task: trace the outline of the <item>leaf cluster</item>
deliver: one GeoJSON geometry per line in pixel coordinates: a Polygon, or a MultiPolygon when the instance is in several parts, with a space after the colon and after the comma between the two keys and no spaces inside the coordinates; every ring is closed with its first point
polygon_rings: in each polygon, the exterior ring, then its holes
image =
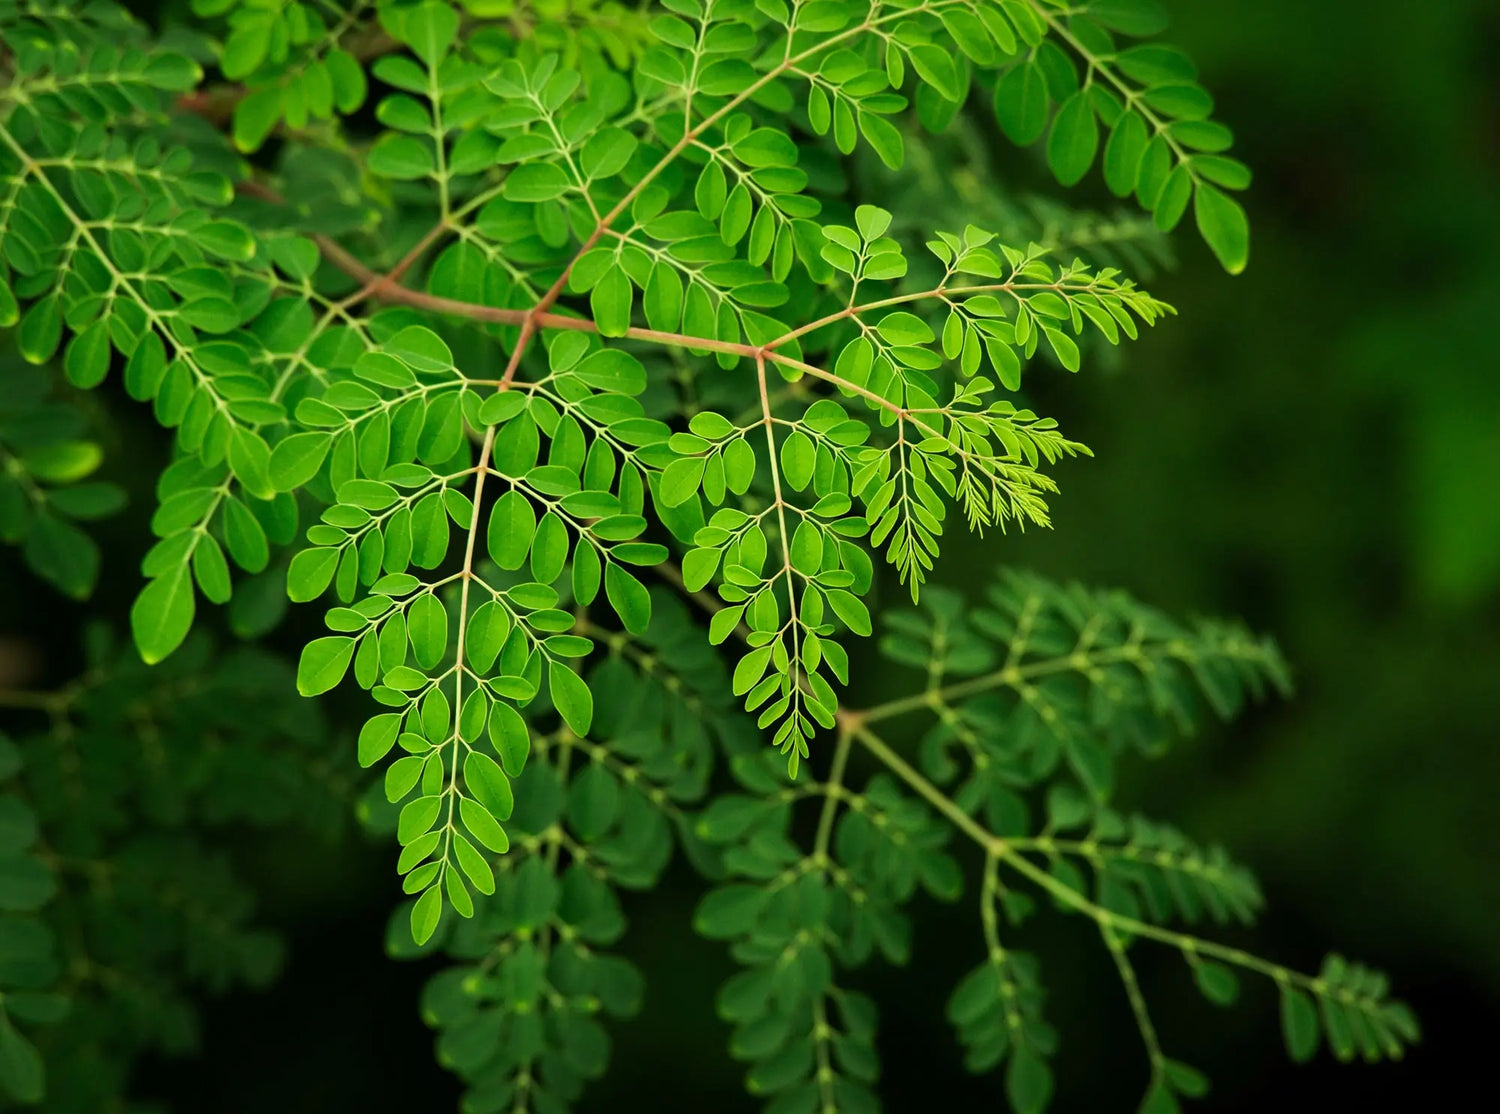
{"type": "MultiPolygon", "coordinates": [[[[1029,379],[1042,365],[1073,372],[1173,313],[1120,268],[1163,258],[1162,239],[1193,205],[1200,234],[1231,273],[1248,261],[1248,224],[1232,192],[1250,181],[1188,58],[1154,39],[1165,23],[1156,0],[669,0],[639,9],[585,0],[519,6],[507,0],[193,0],[190,26],[157,36],[115,6],[0,2],[0,320],[29,364],[0,413],[0,532],[67,593],[86,595],[100,561],[72,520],[114,510],[113,489],[83,482],[101,455],[70,410],[45,402],[51,382],[88,392],[113,379],[172,436],[129,625],[143,662],[212,676],[189,641],[205,604],[223,605],[241,638],[268,634],[291,604],[322,603],[326,629],[268,683],[320,697],[351,677],[377,707],[355,733],[363,818],[397,843],[403,903],[388,935],[393,954],[450,954],[423,1007],[475,1110],[563,1109],[607,1066],[609,1018],[637,1008],[642,975],[608,951],[626,928],[619,891],[650,887],[678,845],[713,884],[694,920],[744,967],[718,1000],[751,1089],[778,1114],[876,1109],[876,1009],[855,983],[862,964],[911,959],[913,899],[957,900],[977,848],[983,961],[955,992],[949,1012],[974,1070],[1001,1069],[1018,1112],[1046,1106],[1056,1045],[1038,963],[1008,943],[1046,900],[1095,923],[1120,972],[1152,1064],[1148,1110],[1165,1112],[1206,1084],[1162,1053],[1129,960],[1141,939],[1177,948],[1211,1001],[1231,998],[1236,967],[1280,985],[1291,1051],[1309,1053],[1321,1026],[1336,1054],[1398,1055],[1416,1028],[1376,975],[1336,962],[1312,979],[1165,925],[1250,920],[1262,904],[1254,879],[1223,852],[1114,806],[1117,765],[1288,680],[1275,646],[1228,622],[1178,623],[1131,599],[1003,573],[980,602],[926,585],[956,516],[971,530],[1048,525],[1058,466],[1090,451],[1033,407],[1029,379]],[[966,168],[993,163],[994,123],[1069,187],[1100,162],[1106,186],[1136,211],[1100,219],[941,172],[956,147],[966,168]],[[881,652],[923,676],[921,691],[861,709],[842,706],[854,646],[881,620],[881,652]],[[932,718],[910,761],[876,730],[918,713],[932,718]],[[883,557],[919,609],[874,608],[883,557]],[[689,619],[680,594],[710,609],[706,631],[689,619]]],[[[136,801],[103,800],[87,822],[150,829],[164,800],[203,823],[312,815],[295,785],[257,796],[276,741],[249,724],[250,769],[220,784],[219,755],[136,801]]],[[[58,886],[44,807],[17,826],[18,909],[37,915],[58,886]]],[[[15,1094],[37,1093],[34,1046],[10,1025],[3,1062],[15,1094]]],[[[42,802],[71,776],[26,753],[27,791],[42,802]]],[[[143,775],[115,753],[87,771],[127,795],[143,775]]],[[[45,703],[64,742],[90,683],[45,703]]],[[[217,726],[225,712],[186,698],[171,714],[217,726]]],[[[206,867],[203,885],[236,910],[233,883],[206,867]]]]}
{"type": "Polygon", "coordinates": [[[28,568],[73,598],[88,598],[97,581],[102,560],[98,546],[79,524],[111,516],[123,507],[126,495],[120,485],[89,479],[103,462],[104,451],[98,441],[89,439],[91,422],[86,412],[68,402],[49,398],[50,385],[45,375],[24,365],[5,371],[7,389],[0,401],[0,541],[22,546],[28,568]]]}
{"type": "Polygon", "coordinates": [[[59,691],[35,694],[0,692],[0,706],[46,713],[48,726],[0,738],[0,1104],[46,1102],[45,1110],[63,1112],[110,1109],[123,1099],[134,1059],[148,1052],[182,1054],[197,1045],[196,995],[271,982],[281,965],[281,941],[254,921],[256,900],[228,853],[235,831],[289,826],[313,846],[340,834],[352,789],[345,771],[330,758],[324,725],[291,695],[289,668],[277,657],[247,647],[215,655],[200,636],[165,665],[152,670],[100,628],[90,635],[88,671],[59,691]]]}

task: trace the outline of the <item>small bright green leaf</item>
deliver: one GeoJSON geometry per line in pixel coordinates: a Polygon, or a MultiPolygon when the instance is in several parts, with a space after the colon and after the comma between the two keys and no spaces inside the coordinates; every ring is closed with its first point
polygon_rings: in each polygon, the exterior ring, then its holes
{"type": "Polygon", "coordinates": [[[867,636],[871,633],[872,627],[868,609],[858,597],[847,591],[840,589],[835,589],[826,593],[829,604],[837,615],[856,635],[867,636]]]}
{"type": "Polygon", "coordinates": [[[231,261],[247,262],[253,257],[256,245],[254,239],[245,227],[235,222],[221,220],[206,223],[195,228],[192,233],[194,243],[215,255],[231,261]]]}
{"type": "Polygon", "coordinates": [[[440,887],[434,885],[423,893],[418,899],[412,909],[410,917],[410,925],[413,938],[418,945],[424,945],[433,935],[441,918],[442,902],[440,887]]]}
{"type": "Polygon", "coordinates": [[[231,575],[221,547],[210,534],[199,539],[194,548],[191,564],[196,582],[205,597],[212,603],[221,604],[228,602],[232,593],[231,575]]]}
{"type": "Polygon", "coordinates": [[[229,444],[228,459],[235,476],[247,492],[261,499],[270,499],[277,493],[270,476],[270,451],[264,440],[257,434],[247,429],[237,428],[232,433],[229,444]]]}
{"type": "Polygon", "coordinates": [[[500,758],[505,771],[510,777],[519,777],[525,767],[530,747],[529,732],[524,720],[514,708],[503,702],[497,701],[491,706],[488,722],[488,733],[490,741],[500,758]]]}
{"type": "Polygon", "coordinates": [[[93,388],[103,381],[108,370],[111,350],[107,322],[101,320],[74,336],[68,345],[65,353],[64,366],[67,377],[74,385],[84,389],[93,388]]]}
{"type": "Polygon", "coordinates": [[[780,452],[780,463],[784,480],[796,491],[802,491],[811,480],[816,460],[815,449],[811,440],[799,430],[795,430],[782,441],[780,452]]]}
{"type": "Polygon", "coordinates": [[[435,173],[436,166],[431,143],[408,135],[386,134],[370,150],[367,161],[370,170],[376,174],[398,180],[412,180],[429,176],[435,173]]]}
{"type": "Polygon", "coordinates": [[[623,336],[629,330],[633,295],[633,287],[624,270],[619,265],[613,265],[590,293],[590,303],[593,316],[601,335],[613,337],[623,336]]]}
{"type": "Polygon", "coordinates": [[[449,370],[454,366],[452,353],[446,342],[428,327],[412,325],[402,330],[385,342],[384,350],[418,371],[437,372],[449,370]]]}
{"type": "Polygon", "coordinates": [[[695,495],[700,487],[706,462],[700,456],[676,459],[668,465],[662,476],[659,490],[662,501],[669,507],[679,506],[695,495]]]}
{"type": "Polygon", "coordinates": [[[339,550],[334,548],[315,548],[302,550],[293,557],[287,573],[287,595],[293,602],[307,602],[322,594],[332,580],[339,561],[339,550]]]}
{"type": "Polygon", "coordinates": [[[525,563],[536,529],[535,511],[530,502],[520,491],[512,489],[498,500],[491,512],[487,536],[488,550],[492,560],[503,569],[517,570],[525,563]]]}
{"type": "Polygon", "coordinates": [[[360,732],[357,745],[359,765],[367,768],[385,756],[395,743],[400,732],[401,716],[395,713],[387,713],[375,716],[365,722],[360,732]]]}
{"type": "Polygon", "coordinates": [[[138,596],[131,610],[131,626],[135,642],[142,659],[148,664],[154,664],[164,659],[181,644],[192,624],[195,608],[194,592],[188,566],[184,563],[174,566],[161,576],[151,581],[138,596]]]}
{"type": "Polygon", "coordinates": [[[858,125],[860,133],[876,152],[886,166],[892,169],[900,169],[904,159],[904,144],[899,130],[885,118],[872,112],[860,111],[858,115],[858,125]]]}
{"type": "Polygon", "coordinates": [[[342,680],[355,650],[355,639],[342,636],[326,636],[315,640],[305,646],[300,657],[297,675],[297,689],[303,696],[313,696],[330,690],[342,680]]]}
{"type": "Polygon", "coordinates": [[[22,458],[25,470],[37,479],[45,482],[61,484],[75,483],[93,473],[102,461],[104,453],[96,443],[83,441],[58,441],[28,452],[22,458]]]}
{"type": "Polygon", "coordinates": [[[530,566],[533,579],[544,584],[551,584],[560,576],[569,554],[571,541],[569,532],[561,517],[550,511],[543,516],[536,529],[530,555],[530,566]]]}
{"type": "Polygon", "coordinates": [[[596,132],[586,141],[579,155],[579,165],[585,175],[591,179],[609,177],[623,170],[637,146],[636,138],[621,128],[607,127],[596,132]]]}
{"type": "Polygon", "coordinates": [[[449,622],[446,608],[434,593],[426,593],[414,600],[408,609],[407,620],[408,635],[418,664],[425,669],[431,669],[441,660],[447,648],[449,622]]]}
{"type": "Polygon", "coordinates": [[[934,333],[924,320],[909,312],[897,310],[890,313],[883,317],[876,327],[881,337],[892,345],[919,345],[929,343],[934,339],[934,333]]]}
{"type": "Polygon", "coordinates": [[[505,853],[509,848],[509,841],[502,827],[489,812],[476,802],[466,797],[459,801],[459,813],[465,829],[488,849],[497,853],[505,853]]]}
{"type": "Polygon", "coordinates": [[[1249,249],[1249,227],[1245,212],[1241,205],[1211,185],[1199,181],[1196,188],[1194,205],[1197,224],[1200,232],[1223,266],[1231,274],[1240,274],[1247,264],[1249,249]]]}
{"type": "Polygon", "coordinates": [[[513,201],[538,203],[552,200],[561,196],[571,188],[572,184],[564,170],[555,164],[544,162],[533,162],[516,167],[509,174],[502,187],[502,196],[513,201]]]}
{"type": "Polygon", "coordinates": [[[49,294],[32,305],[22,318],[17,334],[17,345],[23,357],[31,363],[40,364],[47,362],[56,351],[62,336],[62,313],[60,301],[56,294],[49,294]]]}
{"type": "Polygon", "coordinates": [[[488,601],[478,606],[470,617],[466,633],[465,652],[468,666],[481,675],[488,673],[503,646],[512,626],[509,614],[501,604],[495,601],[488,601]]]}
{"type": "Polygon", "coordinates": [[[302,487],[318,473],[332,443],[332,435],[321,431],[292,434],[280,441],[270,453],[268,468],[270,482],[277,491],[287,492],[302,487]]]}
{"type": "Polygon", "coordinates": [[[463,766],[465,787],[480,804],[498,820],[503,821],[509,817],[514,806],[513,794],[507,777],[495,761],[479,751],[471,751],[465,758],[463,766]]]}
{"type": "Polygon", "coordinates": [[[578,736],[585,736],[592,722],[593,712],[593,697],[588,687],[580,676],[567,666],[553,661],[548,668],[548,680],[552,701],[571,730],[578,736]]]}
{"type": "Polygon", "coordinates": [[[606,565],[604,578],[607,598],[629,632],[638,634],[644,632],[649,624],[651,612],[650,597],[645,587],[635,578],[618,565],[612,562],[606,565]]]}
{"type": "Polygon", "coordinates": [[[1186,164],[1180,164],[1168,175],[1153,208],[1154,224],[1163,232],[1171,231],[1181,219],[1193,194],[1192,176],[1186,164]]]}
{"type": "Polygon", "coordinates": [[[459,17],[450,4],[436,0],[426,1],[401,13],[399,20],[400,29],[399,36],[429,68],[435,68],[451,46],[458,30],[459,17]]]}

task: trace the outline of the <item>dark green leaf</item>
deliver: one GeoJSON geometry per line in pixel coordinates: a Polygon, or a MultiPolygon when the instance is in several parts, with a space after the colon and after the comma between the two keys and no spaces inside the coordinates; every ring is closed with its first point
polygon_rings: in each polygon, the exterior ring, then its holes
{"type": "Polygon", "coordinates": [[[1070,187],[1080,181],[1094,160],[1098,145],[1098,127],[1088,91],[1080,90],[1063,103],[1054,120],[1047,147],[1048,163],[1059,182],[1070,187]]]}
{"type": "Polygon", "coordinates": [[[1297,1062],[1306,1062],[1316,1054],[1320,1036],[1320,1027],[1316,1007],[1312,999],[1305,993],[1282,984],[1280,998],[1282,1027],[1288,1053],[1291,1059],[1297,1062]]]}
{"type": "Polygon", "coordinates": [[[1045,129],[1049,105],[1046,83],[1039,69],[1034,64],[1026,63],[1010,69],[996,86],[994,105],[997,118],[1006,135],[1015,143],[1026,146],[1036,141],[1045,129]]]}

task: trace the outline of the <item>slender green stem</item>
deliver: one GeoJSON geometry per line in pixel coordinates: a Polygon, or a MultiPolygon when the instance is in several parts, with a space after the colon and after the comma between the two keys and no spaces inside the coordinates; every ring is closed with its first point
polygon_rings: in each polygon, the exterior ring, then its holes
{"type": "Polygon", "coordinates": [[[986,853],[982,879],[980,906],[981,922],[989,960],[996,970],[1000,985],[1002,1005],[1011,1040],[1017,1044],[1024,1040],[1024,1020],[1019,1007],[1017,990],[1006,951],[999,936],[999,921],[997,907],[1002,890],[998,874],[998,858],[992,850],[986,853]]]}
{"type": "Polygon", "coordinates": [[[1135,660],[1141,656],[1139,647],[1128,644],[1117,648],[1096,652],[1080,658],[1075,654],[1019,665],[1011,663],[997,671],[879,704],[865,710],[861,713],[867,722],[877,721],[924,709],[934,709],[997,687],[1013,687],[1036,677],[1135,660]]]}
{"type": "Polygon", "coordinates": [[[901,757],[883,739],[859,722],[852,731],[855,738],[898,776],[922,796],[957,827],[982,847],[998,855],[1005,849],[1005,841],[986,830],[953,801],[901,757]]]}
{"type": "Polygon", "coordinates": [[[825,790],[826,794],[820,814],[813,849],[813,857],[820,865],[826,862],[836,813],[844,792],[843,780],[854,732],[847,725],[839,730],[825,790]]]}
{"type": "Polygon", "coordinates": [[[1166,1062],[1154,1024],[1151,1019],[1132,964],[1118,934],[1108,924],[1100,924],[1100,930],[1102,938],[1115,964],[1150,1061],[1153,1084],[1160,1080],[1165,1070],[1166,1062]]]}
{"type": "Polygon", "coordinates": [[[1046,891],[1061,903],[1087,916],[1102,927],[1152,940],[1175,948],[1186,955],[1203,955],[1260,974],[1279,983],[1299,986],[1321,994],[1329,993],[1329,987],[1320,979],[1308,976],[1234,948],[1188,934],[1167,929],[1102,907],[1027,859],[1019,851],[1003,846],[998,853],[1004,864],[1046,891]]]}
{"type": "Polygon", "coordinates": [[[1352,1005],[1360,1001],[1352,992],[1332,990],[1322,979],[1308,976],[1234,948],[1185,933],[1174,931],[1102,907],[1027,859],[1022,852],[1024,841],[1012,841],[992,833],[967,814],[954,800],[931,783],[862,722],[857,722],[852,732],[861,744],[987,853],[1053,896],[1062,904],[1089,917],[1104,929],[1145,938],[1174,947],[1187,956],[1202,955],[1263,975],[1281,984],[1306,988],[1318,994],[1335,994],[1352,1005]]]}

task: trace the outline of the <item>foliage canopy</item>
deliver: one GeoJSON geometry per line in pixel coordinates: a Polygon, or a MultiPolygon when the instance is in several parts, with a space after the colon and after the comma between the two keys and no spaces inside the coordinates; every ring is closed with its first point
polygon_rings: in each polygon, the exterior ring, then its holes
{"type": "Polygon", "coordinates": [[[59,693],[8,695],[50,716],[48,731],[0,744],[0,1093],[54,1110],[101,1109],[131,1056],[190,1030],[185,984],[268,978],[275,952],[212,840],[216,824],[306,823],[358,795],[360,817],[396,838],[406,902],[389,926],[396,955],[446,952],[454,962],[428,988],[423,1015],[439,1031],[438,1054],[469,1083],[466,1111],[562,1111],[607,1067],[608,1029],[639,1005],[644,979],[610,950],[625,929],[619,890],[649,888],[679,847],[712,883],[694,918],[744,969],[719,992],[747,1084],[776,1114],[875,1110],[875,1005],[852,984],[875,955],[904,964],[913,956],[907,907],[918,893],[957,900],[968,865],[978,867],[977,967],[954,990],[947,1011],[973,1071],[998,1070],[1019,1114],[1048,1106],[1055,1032],[1036,960],[1010,943],[1045,901],[1096,924],[1134,1010],[1152,1070],[1143,1110],[1163,1114],[1208,1084],[1159,1043],[1129,956],[1146,941],[1178,950],[1205,996],[1229,1004],[1242,972],[1278,986],[1291,1055],[1399,1057],[1416,1023],[1370,970],[1334,957],[1309,977],[1181,929],[1252,920],[1262,904],[1253,876],[1218,850],[1112,804],[1117,762],[1159,753],[1207,709],[1230,716],[1249,696],[1289,685],[1276,648],[1232,623],[1180,624],[1124,596],[1002,571],[969,599],[924,584],[955,516],[970,530],[1047,525],[1053,465],[1088,450],[1024,402],[1035,364],[1077,370],[1173,311],[1126,276],[1147,270],[1191,205],[1198,232],[1230,273],[1248,262],[1248,174],[1186,56],[1154,39],[1166,21],[1154,0],[670,0],[662,4],[193,0],[193,21],[153,32],[109,3],[0,2],[0,323],[14,331],[0,405],[0,531],[62,592],[87,597],[101,568],[83,522],[115,512],[119,489],[89,478],[102,463],[78,395],[113,380],[174,433],[129,625],[141,664],[99,647],[87,675],[59,693]],[[1098,168],[1105,188],[1146,215],[1018,206],[990,187],[968,209],[995,219],[944,229],[927,223],[947,187],[918,177],[976,134],[988,165],[996,128],[1072,187],[1098,168]],[[227,606],[239,638],[267,636],[288,604],[324,601],[327,632],[304,645],[295,689],[319,697],[352,677],[380,709],[364,719],[353,746],[371,781],[327,757],[327,733],[293,694],[292,671],[260,650],[214,656],[193,633],[203,601],[227,606]],[[857,710],[840,705],[858,640],[882,628],[878,650],[920,683],[913,694],[857,710]],[[881,606],[874,617],[879,561],[892,565],[915,607],[881,606]],[[887,722],[930,721],[914,758],[886,738],[887,722]],[[225,700],[254,699],[262,720],[225,720],[225,700]]]}

